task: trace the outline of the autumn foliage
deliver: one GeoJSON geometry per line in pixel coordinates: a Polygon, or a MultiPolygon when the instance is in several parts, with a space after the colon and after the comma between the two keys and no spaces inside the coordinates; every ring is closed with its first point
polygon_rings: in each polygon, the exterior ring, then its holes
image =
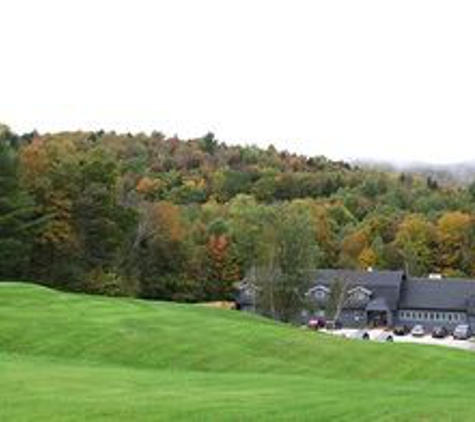
{"type": "Polygon", "coordinates": [[[475,277],[475,186],[454,186],[439,184],[422,176],[367,170],[319,157],[306,157],[273,148],[261,149],[254,146],[228,146],[220,142],[210,133],[198,139],[182,140],[155,132],[151,134],[119,134],[112,132],[70,132],[54,134],[15,134],[6,126],[0,124],[0,277],[4,279],[24,278],[64,289],[106,294],[189,301],[224,300],[232,298],[235,284],[256,268],[287,281],[280,286],[281,300],[289,299],[300,276],[311,267],[403,269],[420,276],[435,272],[462,277],[475,277]]]}

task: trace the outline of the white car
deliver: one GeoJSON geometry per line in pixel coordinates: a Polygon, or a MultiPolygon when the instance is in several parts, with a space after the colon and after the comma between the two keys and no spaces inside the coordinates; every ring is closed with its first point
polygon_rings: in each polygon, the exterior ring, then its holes
{"type": "Polygon", "coordinates": [[[375,341],[382,342],[394,342],[394,338],[393,334],[389,332],[384,331],[380,333],[374,338],[375,341]]]}
{"type": "Polygon", "coordinates": [[[411,331],[411,335],[414,337],[422,337],[425,335],[425,331],[423,326],[419,324],[414,326],[411,331]]]}
{"type": "Polygon", "coordinates": [[[364,340],[370,340],[370,336],[368,331],[364,330],[356,330],[358,331],[351,332],[346,334],[345,337],[349,339],[364,340]]]}

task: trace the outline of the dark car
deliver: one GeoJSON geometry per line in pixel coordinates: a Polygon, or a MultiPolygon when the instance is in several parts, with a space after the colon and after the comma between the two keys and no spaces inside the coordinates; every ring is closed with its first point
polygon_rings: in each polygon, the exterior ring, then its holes
{"type": "Polygon", "coordinates": [[[411,335],[414,337],[422,337],[425,335],[425,331],[423,326],[421,325],[416,325],[412,328],[411,333],[411,335]]]}
{"type": "Polygon", "coordinates": [[[455,329],[453,333],[453,335],[454,339],[459,340],[465,340],[469,339],[472,335],[472,333],[469,325],[467,324],[459,324],[455,329]]]}
{"type": "Polygon", "coordinates": [[[401,326],[396,326],[393,330],[394,335],[400,336],[404,336],[410,333],[410,328],[406,325],[399,325],[401,326]]]}
{"type": "Polygon", "coordinates": [[[317,317],[310,319],[307,324],[307,327],[311,329],[318,330],[322,328],[325,328],[326,324],[326,323],[325,319],[317,317]]]}
{"type": "Polygon", "coordinates": [[[449,333],[447,329],[445,327],[439,326],[438,327],[434,327],[434,328],[432,331],[432,337],[435,338],[439,338],[441,339],[447,337],[449,333]]]}

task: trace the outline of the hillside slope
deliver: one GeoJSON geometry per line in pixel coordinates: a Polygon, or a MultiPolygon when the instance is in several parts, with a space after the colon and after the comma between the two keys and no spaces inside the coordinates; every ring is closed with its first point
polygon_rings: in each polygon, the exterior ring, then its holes
{"type": "Polygon", "coordinates": [[[0,283],[0,344],[2,391],[0,395],[0,420],[96,420],[237,419],[314,419],[368,420],[368,418],[442,420],[456,416],[456,420],[471,420],[471,402],[474,398],[475,376],[472,370],[475,356],[466,352],[411,345],[365,343],[334,338],[274,323],[257,317],[202,307],[68,294],[22,283],[0,283]]]}

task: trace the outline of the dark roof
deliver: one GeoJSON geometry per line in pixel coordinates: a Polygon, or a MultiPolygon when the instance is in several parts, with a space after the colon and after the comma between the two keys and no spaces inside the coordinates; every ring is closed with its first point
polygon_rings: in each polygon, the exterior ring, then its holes
{"type": "Polygon", "coordinates": [[[335,278],[341,278],[347,281],[350,285],[367,286],[390,286],[399,287],[403,279],[404,275],[404,271],[379,271],[349,270],[328,269],[316,270],[314,278],[316,284],[331,284],[335,278]]]}
{"type": "Polygon", "coordinates": [[[366,307],[366,311],[385,311],[389,310],[389,307],[384,297],[377,297],[376,299],[372,300],[368,303],[366,307]]]}
{"type": "Polygon", "coordinates": [[[401,293],[401,298],[400,309],[425,309],[448,310],[456,310],[465,311],[467,308],[467,301],[471,296],[475,296],[475,281],[456,279],[435,280],[420,278],[411,278],[405,283],[401,293]]]}
{"type": "Polygon", "coordinates": [[[336,278],[340,278],[346,280],[350,286],[362,286],[370,290],[373,294],[373,299],[377,297],[384,297],[388,307],[392,310],[397,310],[399,301],[402,281],[406,278],[403,271],[379,271],[349,270],[323,269],[315,272],[313,285],[330,285],[336,278]]]}
{"type": "Polygon", "coordinates": [[[237,287],[237,291],[235,295],[235,301],[242,306],[250,305],[248,306],[254,305],[255,299],[255,287],[251,284],[247,282],[242,282],[237,287]]]}
{"type": "MultiPolygon", "coordinates": [[[[457,279],[449,279],[437,280],[422,278],[406,278],[404,271],[371,271],[324,269],[313,272],[311,286],[314,287],[319,285],[330,286],[336,278],[342,278],[348,282],[350,288],[361,286],[371,291],[371,301],[368,305],[367,311],[377,307],[385,307],[392,310],[403,309],[426,309],[456,311],[468,311],[475,316],[475,280],[457,279]]],[[[237,302],[243,305],[250,305],[254,303],[255,297],[255,291],[252,285],[244,282],[239,287],[236,298],[237,302]]]]}

